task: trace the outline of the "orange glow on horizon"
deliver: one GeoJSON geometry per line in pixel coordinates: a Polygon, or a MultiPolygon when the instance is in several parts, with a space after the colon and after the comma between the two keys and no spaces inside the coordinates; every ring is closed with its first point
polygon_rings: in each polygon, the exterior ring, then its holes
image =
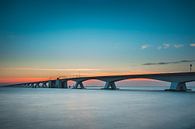
{"type": "MultiPolygon", "coordinates": [[[[45,68],[47,69],[37,68],[27,68],[23,67],[25,68],[8,68],[2,69],[1,67],[1,70],[5,70],[1,72],[3,73],[10,72],[11,75],[11,72],[13,76],[1,76],[0,81],[1,84],[12,84],[17,83],[32,82],[41,81],[59,78],[63,79],[64,78],[84,77],[97,76],[104,76],[119,75],[123,75],[142,74],[148,74],[157,73],[155,72],[147,71],[142,69],[133,71],[130,71],[122,69],[99,69],[93,68],[77,69],[51,69],[45,68]],[[63,72],[61,72],[62,71],[60,70],[65,71],[63,72]],[[66,71],[70,71],[69,72],[65,72],[66,71]],[[48,76],[51,75],[53,76],[48,76]],[[57,71],[61,71],[59,72],[57,71]]],[[[86,82],[92,84],[93,82],[96,83],[92,80],[90,80],[86,82]]],[[[145,79],[133,79],[136,80],[147,80],[145,79]]]]}
{"type": "Polygon", "coordinates": [[[30,82],[34,82],[39,81],[48,80],[48,78],[39,78],[33,77],[23,78],[19,78],[15,77],[13,78],[0,78],[0,83],[3,84],[10,84],[19,83],[30,82]]]}

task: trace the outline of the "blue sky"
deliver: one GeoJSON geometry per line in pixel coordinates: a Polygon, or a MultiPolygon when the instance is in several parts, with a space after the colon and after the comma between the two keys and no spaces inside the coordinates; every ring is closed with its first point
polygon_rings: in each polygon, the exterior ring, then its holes
{"type": "Polygon", "coordinates": [[[83,74],[119,74],[136,73],[159,72],[170,72],[189,71],[189,63],[194,64],[195,56],[194,52],[195,50],[195,2],[191,0],[104,0],[47,0],[2,0],[0,2],[0,67],[1,72],[0,76],[5,78],[20,77],[46,77],[67,74],[74,74],[80,72],[83,74]],[[142,65],[146,63],[173,62],[177,61],[181,63],[169,63],[165,65],[142,65]],[[59,69],[64,69],[64,72],[59,72],[59,69]],[[49,69],[54,69],[48,71],[44,68],[49,69]],[[184,62],[182,60],[188,60],[184,62]]]}

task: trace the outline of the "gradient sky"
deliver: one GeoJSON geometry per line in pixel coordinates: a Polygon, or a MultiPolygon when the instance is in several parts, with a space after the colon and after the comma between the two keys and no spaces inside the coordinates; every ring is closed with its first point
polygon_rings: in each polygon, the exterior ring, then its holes
{"type": "Polygon", "coordinates": [[[0,0],[0,83],[20,82],[25,81],[46,79],[58,76],[93,75],[127,74],[138,73],[178,72],[189,71],[189,63],[195,65],[195,0],[0,0]]]}

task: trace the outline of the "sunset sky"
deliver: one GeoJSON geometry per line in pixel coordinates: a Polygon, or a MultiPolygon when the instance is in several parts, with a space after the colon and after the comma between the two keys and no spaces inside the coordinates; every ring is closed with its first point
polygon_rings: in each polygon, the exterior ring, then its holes
{"type": "Polygon", "coordinates": [[[163,72],[188,72],[190,64],[194,65],[193,71],[195,71],[195,0],[0,0],[0,84],[40,80],[54,78],[58,76],[66,76],[70,77],[79,75],[84,76],[124,74],[156,73],[163,72]]]}

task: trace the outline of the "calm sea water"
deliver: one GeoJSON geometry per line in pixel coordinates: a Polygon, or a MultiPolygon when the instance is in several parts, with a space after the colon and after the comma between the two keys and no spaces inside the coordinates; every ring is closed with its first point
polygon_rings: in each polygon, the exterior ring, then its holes
{"type": "Polygon", "coordinates": [[[70,89],[26,88],[0,88],[0,129],[195,129],[195,93],[171,92],[166,92],[162,90],[166,87],[125,87],[120,89],[128,89],[126,90],[119,90],[115,91],[105,90],[92,90],[94,87],[88,90],[70,89]]]}

